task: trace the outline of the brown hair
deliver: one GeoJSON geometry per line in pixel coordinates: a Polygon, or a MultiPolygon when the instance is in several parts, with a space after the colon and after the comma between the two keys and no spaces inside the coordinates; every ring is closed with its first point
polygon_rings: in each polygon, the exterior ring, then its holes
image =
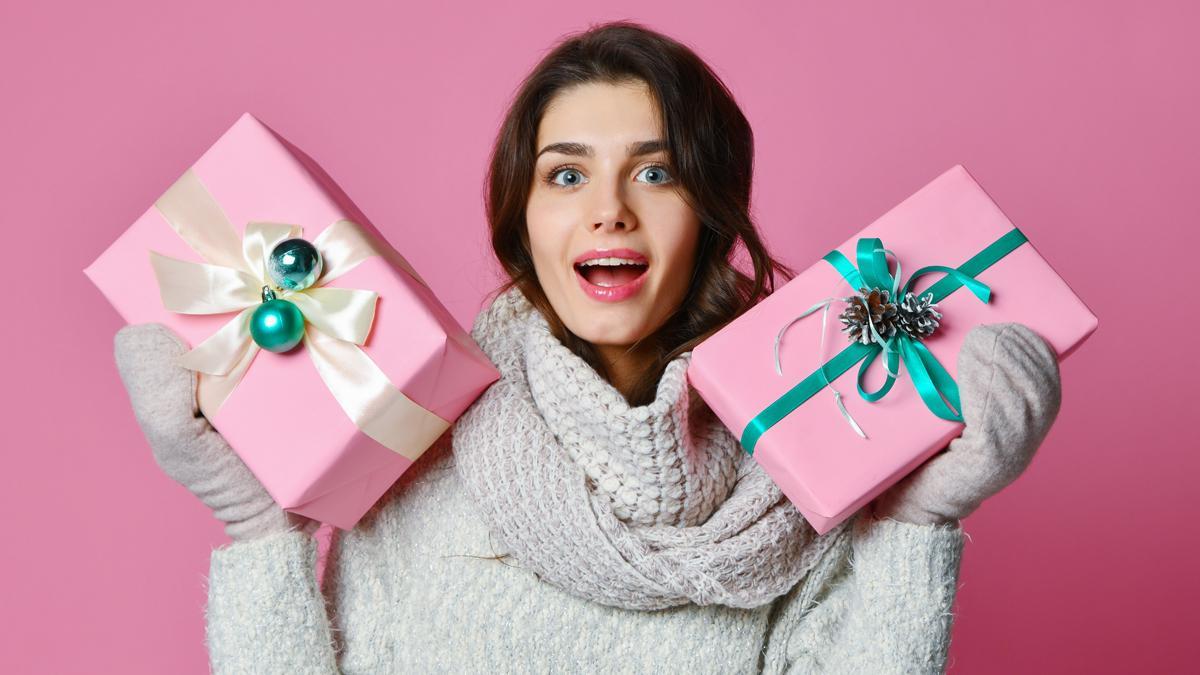
{"type": "Polygon", "coordinates": [[[535,275],[524,212],[532,187],[538,126],[550,100],[564,88],[591,82],[619,84],[637,80],[646,83],[661,112],[668,159],[681,195],[697,215],[702,227],[692,281],[684,301],[656,332],[638,341],[653,344],[658,357],[635,384],[627,398],[630,405],[646,405],[654,400],[662,373],[669,362],[692,348],[775,290],[775,270],[790,280],[795,272],[770,256],[749,214],[753,163],[753,136],[751,127],[725,85],[691,49],[668,37],[626,20],[596,25],[561,42],[525,77],[504,119],[490,158],[485,201],[494,252],[510,279],[493,292],[496,296],[515,286],[546,319],[555,337],[605,377],[612,380],[595,346],[571,333],[554,311],[535,275]],[[754,268],[753,279],[734,267],[731,259],[740,240],[754,268]]]}

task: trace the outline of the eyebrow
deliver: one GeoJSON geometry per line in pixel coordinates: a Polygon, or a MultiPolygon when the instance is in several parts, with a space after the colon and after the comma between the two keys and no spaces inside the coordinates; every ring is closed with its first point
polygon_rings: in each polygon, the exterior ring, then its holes
{"type": "MultiPolygon", "coordinates": [[[[594,149],[589,145],[577,142],[558,142],[547,145],[537,153],[537,157],[549,152],[573,156],[594,157],[594,149]]],[[[628,156],[635,157],[654,153],[667,149],[664,141],[660,139],[630,143],[627,147],[628,156]]]]}

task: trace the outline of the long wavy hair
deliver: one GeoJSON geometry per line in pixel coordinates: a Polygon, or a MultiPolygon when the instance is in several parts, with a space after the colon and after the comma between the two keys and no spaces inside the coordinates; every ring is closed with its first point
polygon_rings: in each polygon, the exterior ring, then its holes
{"type": "Polygon", "coordinates": [[[789,281],[796,273],[768,254],[750,214],[753,161],[753,136],[751,127],[726,86],[690,48],[668,37],[628,20],[595,25],[583,32],[569,35],[544,57],[521,84],[502,123],[490,157],[485,199],[493,249],[509,279],[492,293],[492,298],[515,286],[545,318],[556,338],[611,382],[612,377],[594,345],[571,333],[555,312],[536,277],[524,213],[533,182],[537,132],[544,112],[555,95],[566,88],[593,82],[616,84],[640,81],[647,84],[661,112],[668,160],[681,195],[701,222],[697,261],[686,297],[660,328],[629,348],[652,345],[656,357],[625,396],[631,406],[646,405],[655,399],[662,373],[670,361],[688,351],[775,290],[777,272],[789,281]],[[753,278],[737,269],[731,261],[740,242],[753,266],[753,278]]]}

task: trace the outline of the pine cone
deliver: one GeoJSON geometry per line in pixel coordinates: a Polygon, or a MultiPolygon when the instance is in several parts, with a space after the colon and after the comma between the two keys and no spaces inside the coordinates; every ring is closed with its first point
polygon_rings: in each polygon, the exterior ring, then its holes
{"type": "Polygon", "coordinates": [[[912,292],[908,292],[900,303],[898,313],[898,328],[914,339],[919,340],[926,338],[938,328],[942,314],[936,311],[936,304],[932,302],[933,294],[928,293],[918,298],[912,292]]]}
{"type": "Polygon", "coordinates": [[[873,325],[882,338],[886,340],[892,337],[898,329],[897,322],[899,317],[897,305],[889,301],[889,290],[874,288],[875,289],[859,288],[859,296],[851,296],[843,299],[849,306],[838,316],[843,325],[842,331],[847,333],[850,340],[867,344],[872,342],[873,335],[868,326],[868,322],[873,325]]]}

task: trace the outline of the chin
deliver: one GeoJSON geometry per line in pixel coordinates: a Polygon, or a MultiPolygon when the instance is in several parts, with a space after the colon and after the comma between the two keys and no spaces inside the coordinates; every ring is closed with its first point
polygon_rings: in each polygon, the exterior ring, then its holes
{"type": "Polygon", "coordinates": [[[589,327],[581,332],[573,331],[578,337],[597,347],[628,347],[640,339],[641,335],[624,330],[606,330],[589,327]]]}
{"type": "Polygon", "coordinates": [[[633,344],[643,337],[647,333],[636,329],[643,324],[638,320],[626,320],[626,313],[617,312],[611,317],[600,317],[595,315],[602,312],[593,309],[587,310],[591,318],[584,318],[567,326],[576,336],[598,347],[625,347],[633,344]]]}

